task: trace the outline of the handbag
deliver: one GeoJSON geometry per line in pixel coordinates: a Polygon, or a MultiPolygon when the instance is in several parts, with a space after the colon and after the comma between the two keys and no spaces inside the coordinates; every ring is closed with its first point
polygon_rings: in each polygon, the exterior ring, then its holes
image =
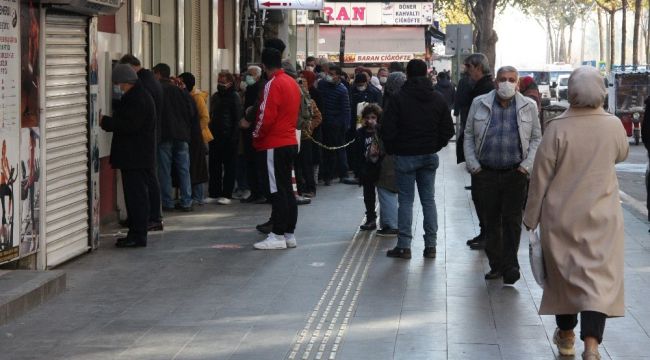
{"type": "Polygon", "coordinates": [[[527,230],[525,226],[522,226],[521,240],[527,239],[529,243],[529,257],[532,273],[538,285],[543,288],[546,278],[546,272],[543,253],[541,243],[539,236],[538,230],[527,230]]]}

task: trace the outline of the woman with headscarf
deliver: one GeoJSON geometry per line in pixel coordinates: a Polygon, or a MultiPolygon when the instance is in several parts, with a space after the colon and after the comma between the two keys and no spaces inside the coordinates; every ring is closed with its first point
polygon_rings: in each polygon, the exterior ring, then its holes
{"type": "Polygon", "coordinates": [[[532,99],[536,102],[538,108],[538,112],[541,112],[541,95],[539,91],[538,87],[534,80],[532,76],[524,76],[519,79],[519,90],[521,94],[532,99]]]}
{"type": "MultiPolygon", "coordinates": [[[[309,94],[311,98],[315,103],[319,111],[323,108],[322,99],[321,95],[317,87],[317,79],[318,75],[314,71],[305,70],[301,72],[301,77],[306,80],[309,94]]],[[[312,161],[314,170],[315,178],[318,179],[319,170],[321,161],[321,147],[315,144],[312,147],[312,161]]],[[[318,142],[322,142],[322,133],[321,126],[319,125],[314,127],[311,134],[312,138],[318,142]]]]}
{"type": "Polygon", "coordinates": [[[584,342],[583,360],[601,360],[598,347],[602,340],[606,318],[624,316],[624,229],[615,164],[625,160],[629,150],[628,140],[620,120],[602,109],[606,91],[601,76],[596,68],[584,66],[575,70],[569,79],[568,92],[570,107],[565,113],[549,122],[537,152],[532,172],[524,221],[525,228],[534,229],[539,226],[546,273],[543,295],[539,311],[540,315],[555,315],[557,326],[553,339],[561,355],[573,355],[575,338],[573,330],[577,323],[577,313],[581,315],[581,338],[584,342]]]}

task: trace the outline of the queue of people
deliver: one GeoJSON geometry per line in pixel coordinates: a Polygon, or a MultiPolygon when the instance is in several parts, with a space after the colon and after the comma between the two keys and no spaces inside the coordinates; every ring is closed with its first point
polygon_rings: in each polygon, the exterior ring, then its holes
{"type": "Polygon", "coordinates": [[[298,205],[316,197],[318,183],[330,187],[334,181],[362,186],[366,218],[359,229],[397,238],[396,246],[386,252],[389,258],[411,259],[413,208],[416,185],[423,211],[424,245],[423,258],[436,258],[438,221],[435,197],[435,176],[440,163],[437,153],[446,146],[455,133],[451,114],[458,115],[457,159],[471,175],[471,193],[479,221],[480,234],[466,242],[472,250],[485,250],[490,268],[484,280],[515,284],[522,276],[517,258],[522,228],[540,231],[546,276],[540,314],[556,315],[557,330],[552,338],[561,355],[574,355],[576,316],[581,315],[581,338],[585,343],[584,359],[599,359],[598,346],[602,341],[606,318],[624,316],[623,285],[623,220],[614,165],[627,157],[628,145],[620,121],[601,110],[606,93],[598,70],[582,66],[571,75],[568,89],[569,111],[548,123],[543,136],[539,116],[539,94],[532,78],[520,78],[516,68],[504,65],[494,75],[484,54],[473,54],[465,59],[465,71],[456,90],[447,72],[436,73],[434,85],[425,61],[411,60],[404,70],[398,62],[373,74],[368,68],[358,67],[350,83],[341,67],[308,57],[305,70],[299,71],[288,61],[283,61],[285,46],[278,38],[266,41],[261,66],[250,66],[240,80],[228,71],[219,73],[217,93],[209,96],[198,89],[193,74],[184,73],[173,79],[167,64],[158,64],[150,71],[142,68],[137,58],[127,55],[113,70],[113,81],[124,92],[112,115],[101,118],[101,128],[114,133],[110,163],[121,172],[128,217],[129,234],[115,243],[119,247],[142,247],[147,245],[147,231],[163,230],[162,211],[188,211],[207,202],[203,191],[207,184],[208,197],[221,206],[231,204],[236,192],[242,203],[272,203],[269,220],[255,227],[268,238],[253,245],[259,250],[277,250],[297,247],[298,205]]]}

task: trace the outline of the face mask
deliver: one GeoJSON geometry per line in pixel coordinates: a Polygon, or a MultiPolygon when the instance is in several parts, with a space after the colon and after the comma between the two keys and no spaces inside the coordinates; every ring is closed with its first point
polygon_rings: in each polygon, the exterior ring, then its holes
{"type": "Polygon", "coordinates": [[[256,81],[251,75],[247,75],[245,79],[246,84],[249,86],[255,85],[256,81]]]}
{"type": "Polygon", "coordinates": [[[334,80],[332,76],[330,75],[326,75],[325,80],[326,81],[329,83],[334,83],[334,80]]]}
{"type": "Polygon", "coordinates": [[[498,83],[498,88],[497,93],[501,99],[509,99],[515,96],[516,90],[516,83],[511,83],[507,81],[506,81],[498,83]]]}
{"type": "Polygon", "coordinates": [[[228,88],[225,85],[219,84],[217,87],[219,93],[225,93],[228,88]]]}
{"type": "Polygon", "coordinates": [[[314,67],[312,66],[307,66],[306,69],[308,71],[314,71],[314,67]]]}
{"type": "Polygon", "coordinates": [[[367,85],[362,85],[364,86],[357,86],[357,89],[360,91],[365,91],[367,89],[367,85]]]}
{"type": "Polygon", "coordinates": [[[387,81],[387,77],[381,77],[379,78],[380,84],[384,85],[382,84],[385,84],[387,81]]]}

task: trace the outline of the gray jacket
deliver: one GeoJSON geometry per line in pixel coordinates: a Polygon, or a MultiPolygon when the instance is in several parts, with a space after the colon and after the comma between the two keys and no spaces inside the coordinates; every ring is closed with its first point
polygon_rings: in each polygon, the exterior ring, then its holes
{"type": "MultiPolygon", "coordinates": [[[[467,168],[470,173],[474,173],[482,169],[479,161],[484,139],[492,119],[492,108],[496,95],[496,89],[487,94],[477,97],[472,103],[467,120],[464,135],[465,136],[463,145],[466,161],[467,168]]],[[[522,154],[523,160],[520,165],[529,173],[531,172],[536,151],[541,141],[542,133],[536,103],[531,99],[523,96],[518,91],[515,96],[517,111],[517,120],[522,150],[522,154]]]]}

